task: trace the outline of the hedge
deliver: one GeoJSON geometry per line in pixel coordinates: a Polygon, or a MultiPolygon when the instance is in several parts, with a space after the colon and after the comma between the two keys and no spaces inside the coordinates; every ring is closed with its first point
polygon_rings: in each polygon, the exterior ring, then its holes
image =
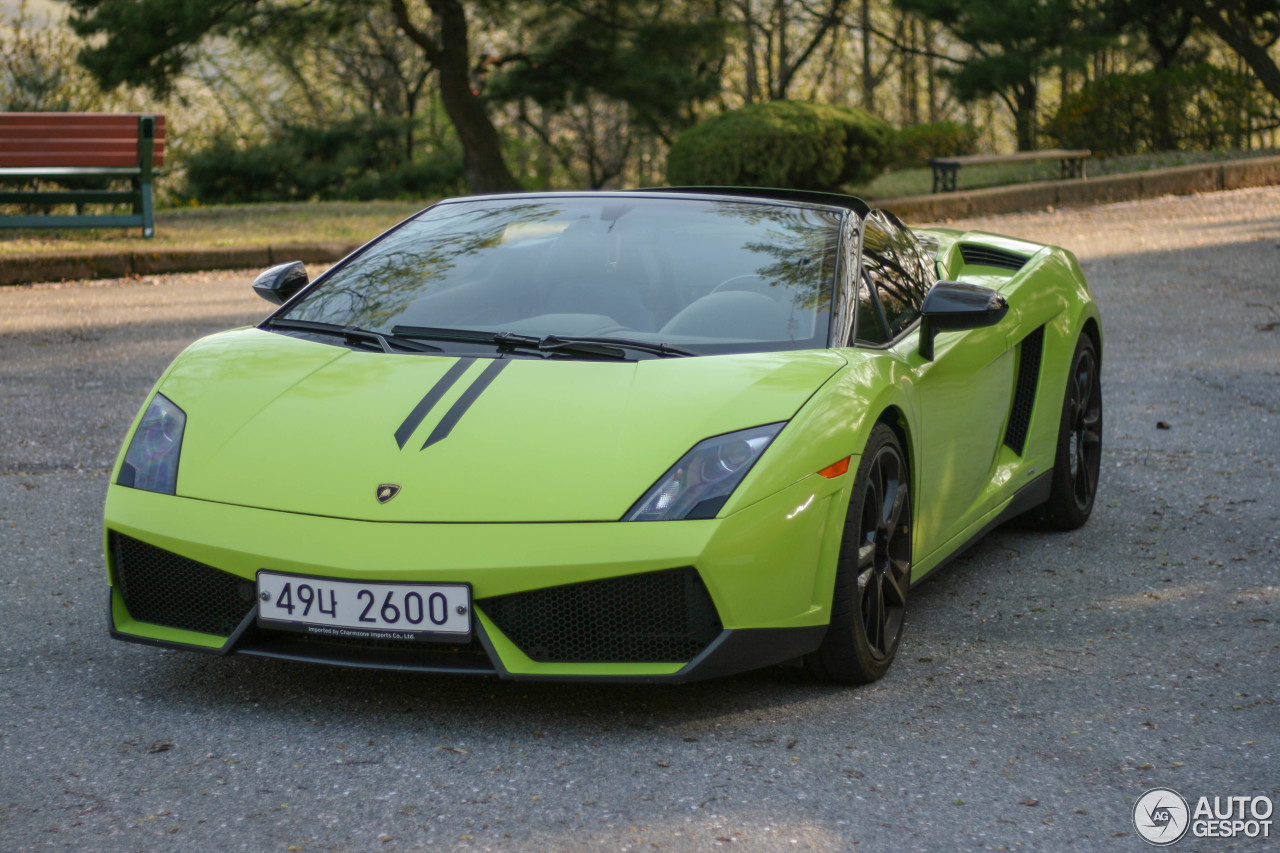
{"type": "Polygon", "coordinates": [[[671,185],[733,186],[755,186],[836,191],[844,184],[868,180],[883,170],[890,160],[893,132],[888,124],[859,109],[791,101],[777,101],[751,105],[709,118],[686,131],[678,138],[668,153],[667,178],[671,185]]]}

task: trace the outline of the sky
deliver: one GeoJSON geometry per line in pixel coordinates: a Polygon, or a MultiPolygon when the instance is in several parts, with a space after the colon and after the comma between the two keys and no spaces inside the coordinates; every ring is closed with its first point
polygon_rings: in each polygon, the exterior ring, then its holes
{"type": "MultiPolygon", "coordinates": [[[[54,0],[29,0],[26,4],[32,22],[38,25],[43,25],[48,17],[57,18],[65,15],[67,6],[54,0]]],[[[15,16],[22,4],[21,0],[0,0],[0,18],[7,20],[15,16]]]]}

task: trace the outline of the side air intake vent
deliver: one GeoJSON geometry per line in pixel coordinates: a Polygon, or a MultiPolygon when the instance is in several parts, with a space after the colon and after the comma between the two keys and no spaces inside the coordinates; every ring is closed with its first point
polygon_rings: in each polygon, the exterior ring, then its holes
{"type": "Polygon", "coordinates": [[[1009,252],[989,247],[962,243],[959,248],[965,265],[978,265],[1018,270],[1022,268],[1027,262],[1028,258],[1009,252]]]}
{"type": "Polygon", "coordinates": [[[695,568],[687,567],[533,590],[476,601],[497,627],[531,659],[543,662],[679,662],[691,660],[721,632],[721,623],[708,591],[695,568]]]}
{"type": "Polygon", "coordinates": [[[1024,338],[1019,345],[1018,372],[1004,444],[1019,455],[1023,453],[1038,385],[1044,333],[1044,326],[1040,326],[1024,338]]]}
{"type": "Polygon", "coordinates": [[[230,635],[254,606],[255,590],[253,582],[113,531],[109,538],[117,584],[129,614],[138,621],[226,637],[230,635]]]}

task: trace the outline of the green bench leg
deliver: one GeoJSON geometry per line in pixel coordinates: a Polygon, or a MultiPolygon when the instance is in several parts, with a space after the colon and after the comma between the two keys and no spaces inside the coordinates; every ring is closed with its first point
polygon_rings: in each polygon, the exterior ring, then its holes
{"type": "Polygon", "coordinates": [[[139,116],[138,137],[139,163],[140,175],[137,185],[140,196],[138,211],[142,217],[142,226],[143,238],[154,238],[154,224],[152,190],[153,160],[155,119],[152,115],[139,116]]]}
{"type": "Polygon", "coordinates": [[[140,210],[143,219],[142,228],[142,237],[147,238],[154,238],[154,219],[151,182],[141,183],[140,188],[141,199],[140,210]]]}
{"type": "Polygon", "coordinates": [[[942,192],[956,192],[958,166],[938,165],[932,165],[933,175],[933,183],[932,192],[936,194],[942,192]]]}
{"type": "Polygon", "coordinates": [[[1060,160],[1061,175],[1064,180],[1071,179],[1081,179],[1085,178],[1085,161],[1082,159],[1065,160],[1060,160]]]}

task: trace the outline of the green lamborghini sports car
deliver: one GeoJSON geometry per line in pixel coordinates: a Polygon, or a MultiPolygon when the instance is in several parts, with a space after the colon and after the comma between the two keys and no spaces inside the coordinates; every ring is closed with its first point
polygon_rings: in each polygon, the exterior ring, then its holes
{"type": "Polygon", "coordinates": [[[1015,517],[1050,530],[1084,525],[1093,506],[1101,449],[1100,316],[1075,258],[1065,250],[985,233],[913,229],[852,197],[799,191],[685,188],[638,191],[518,194],[445,200],[408,219],[311,281],[300,262],[270,268],[252,286],[277,307],[262,323],[197,340],[161,376],[130,429],[111,478],[104,514],[112,634],[120,639],[185,649],[372,668],[566,680],[685,681],[800,660],[818,678],[861,684],[884,675],[899,645],[911,588],[997,524],[1015,517]]]}

